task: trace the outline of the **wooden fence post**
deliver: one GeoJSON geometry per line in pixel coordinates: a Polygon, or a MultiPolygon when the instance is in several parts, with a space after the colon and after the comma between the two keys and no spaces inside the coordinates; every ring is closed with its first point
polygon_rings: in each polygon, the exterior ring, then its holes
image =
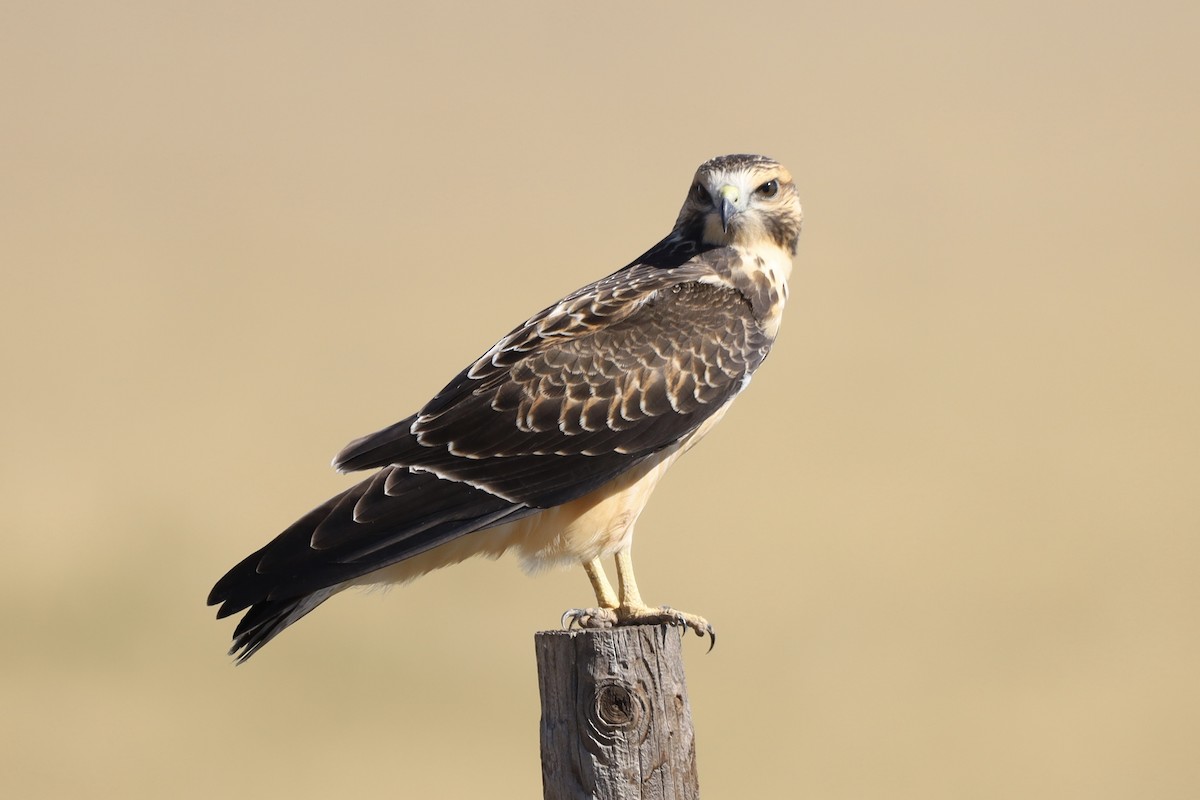
{"type": "Polygon", "coordinates": [[[693,726],[687,695],[679,628],[658,625],[596,630],[544,631],[535,634],[541,708],[541,748],[544,800],[692,800],[699,797],[693,726]]]}

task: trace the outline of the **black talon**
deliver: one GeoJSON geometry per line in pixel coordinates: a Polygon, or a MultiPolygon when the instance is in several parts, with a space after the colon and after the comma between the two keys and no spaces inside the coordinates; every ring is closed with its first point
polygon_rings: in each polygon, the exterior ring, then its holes
{"type": "MultiPolygon", "coordinates": [[[[710,637],[710,645],[706,653],[710,653],[715,646],[715,632],[710,623],[707,627],[707,632],[710,637]]],[[[698,631],[698,634],[702,637],[704,634],[698,631]]]]}

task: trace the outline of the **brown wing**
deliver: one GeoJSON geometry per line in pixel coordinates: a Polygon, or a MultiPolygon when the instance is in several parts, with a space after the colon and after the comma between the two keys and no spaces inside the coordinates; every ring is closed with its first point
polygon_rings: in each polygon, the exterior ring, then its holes
{"type": "Polygon", "coordinates": [[[745,298],[732,288],[701,281],[705,273],[690,266],[672,271],[637,265],[579,291],[521,325],[460,374],[415,416],[350,444],[334,461],[338,469],[351,470],[400,465],[424,470],[527,506],[547,507],[570,501],[605,483],[649,455],[682,440],[736,394],[765,357],[771,343],[755,319],[745,298]]]}

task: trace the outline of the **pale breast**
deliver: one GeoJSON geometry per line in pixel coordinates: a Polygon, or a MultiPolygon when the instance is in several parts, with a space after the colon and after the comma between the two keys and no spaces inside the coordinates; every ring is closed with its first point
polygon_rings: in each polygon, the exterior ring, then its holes
{"type": "Polygon", "coordinates": [[[792,260],[789,254],[775,246],[769,245],[752,249],[739,247],[732,248],[736,256],[717,262],[715,273],[702,281],[735,288],[748,300],[755,316],[769,340],[773,341],[777,335],[788,296],[788,282],[792,269],[792,260]]]}

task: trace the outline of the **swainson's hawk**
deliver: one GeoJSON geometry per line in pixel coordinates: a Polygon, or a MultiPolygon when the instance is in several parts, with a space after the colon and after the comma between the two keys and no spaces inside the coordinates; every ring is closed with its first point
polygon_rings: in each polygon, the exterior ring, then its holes
{"type": "Polygon", "coordinates": [[[699,616],[645,605],[635,584],[630,552],[634,526],[654,486],[669,466],[711,429],[768,354],[779,328],[803,217],[793,181],[785,167],[763,156],[730,154],[700,165],[671,234],[629,265],[574,292],[519,325],[453,379],[414,415],[347,445],[332,462],[339,471],[376,470],[371,476],[311,511],[219,579],[208,597],[222,618],[249,608],[235,629],[232,653],[242,662],[287,627],[334,594],[350,586],[402,582],[469,557],[515,551],[528,567],[581,562],[595,590],[597,607],[567,611],[564,620],[587,626],[669,622],[712,634],[712,628],[699,616]],[[617,591],[610,585],[599,559],[615,554],[617,591]]]}

